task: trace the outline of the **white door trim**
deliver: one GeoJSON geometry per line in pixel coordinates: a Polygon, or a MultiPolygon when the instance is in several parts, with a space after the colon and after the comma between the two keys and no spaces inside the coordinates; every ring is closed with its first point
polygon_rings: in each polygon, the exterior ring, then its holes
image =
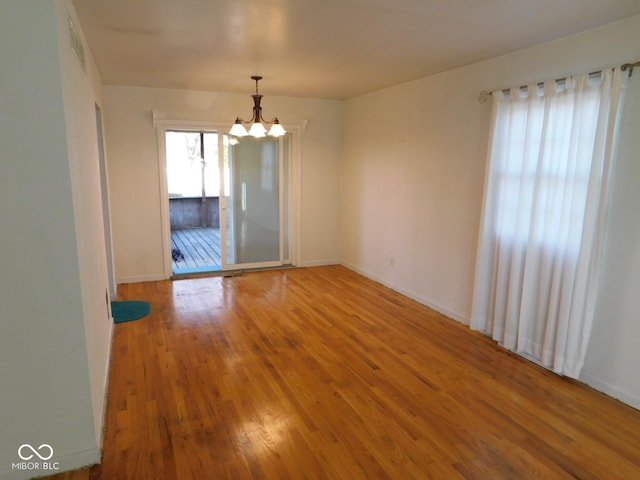
{"type": "MultiPolygon", "coordinates": [[[[161,228],[163,255],[163,275],[166,280],[173,276],[171,252],[171,235],[169,213],[168,185],[167,181],[165,133],[169,130],[216,132],[226,134],[230,127],[228,122],[176,120],[167,119],[165,113],[153,111],[153,124],[156,129],[158,156],[159,195],[161,216],[161,228]]],[[[300,242],[301,180],[302,125],[295,125],[283,124],[284,128],[292,134],[290,147],[291,151],[290,193],[290,253],[291,263],[296,266],[299,262],[300,242]]]]}

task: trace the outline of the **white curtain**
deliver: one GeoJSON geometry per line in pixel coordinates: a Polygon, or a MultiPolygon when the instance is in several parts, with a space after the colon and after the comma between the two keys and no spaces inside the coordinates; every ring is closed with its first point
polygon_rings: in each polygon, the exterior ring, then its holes
{"type": "Polygon", "coordinates": [[[485,332],[507,348],[535,360],[557,373],[577,378],[583,364],[594,314],[608,180],[614,154],[616,126],[622,103],[622,92],[627,75],[619,69],[604,71],[600,74],[575,77],[566,80],[493,93],[491,137],[477,259],[471,328],[485,332]]]}

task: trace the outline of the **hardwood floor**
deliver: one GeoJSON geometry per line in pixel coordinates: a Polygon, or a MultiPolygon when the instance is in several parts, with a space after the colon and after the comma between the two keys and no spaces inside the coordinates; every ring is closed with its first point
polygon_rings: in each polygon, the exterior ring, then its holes
{"type": "Polygon", "coordinates": [[[561,378],[497,347],[491,340],[423,306],[339,266],[255,272],[229,278],[217,277],[121,285],[120,298],[150,300],[153,313],[144,319],[115,326],[102,465],[51,477],[59,480],[112,479],[402,479],[640,479],[640,412],[571,380],[561,378]]]}

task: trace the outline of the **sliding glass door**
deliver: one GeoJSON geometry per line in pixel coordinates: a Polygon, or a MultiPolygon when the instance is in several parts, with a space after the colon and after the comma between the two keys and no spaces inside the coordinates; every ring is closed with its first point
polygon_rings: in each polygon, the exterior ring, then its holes
{"type": "Polygon", "coordinates": [[[267,137],[258,139],[251,137],[245,137],[229,142],[228,154],[222,163],[221,179],[228,179],[224,186],[228,189],[221,204],[221,223],[223,243],[223,269],[253,268],[277,266],[290,263],[289,255],[288,186],[289,181],[288,136],[278,138],[267,137]]]}
{"type": "Polygon", "coordinates": [[[300,147],[298,140],[301,131],[295,130],[280,138],[266,137],[258,139],[250,137],[237,138],[221,132],[219,124],[210,124],[160,120],[153,123],[158,127],[159,167],[164,171],[161,177],[161,188],[167,193],[162,203],[163,220],[164,270],[169,276],[223,270],[272,267],[294,264],[295,253],[298,205],[300,192],[294,179],[299,176],[300,147]],[[212,246],[212,260],[205,256],[205,245],[212,246]]]}

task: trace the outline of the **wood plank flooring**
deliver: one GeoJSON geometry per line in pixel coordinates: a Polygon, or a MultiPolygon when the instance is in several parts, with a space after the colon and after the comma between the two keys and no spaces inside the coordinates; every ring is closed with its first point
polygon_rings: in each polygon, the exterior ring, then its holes
{"type": "Polygon", "coordinates": [[[555,375],[500,348],[489,339],[341,266],[254,272],[230,278],[216,277],[120,285],[120,299],[144,299],[152,303],[152,315],[140,320],[115,326],[112,354],[103,461],[100,465],[51,477],[57,480],[182,479],[494,479],[640,479],[640,412],[576,382],[555,375]]]}
{"type": "Polygon", "coordinates": [[[172,250],[178,249],[183,256],[173,259],[172,266],[174,272],[184,269],[188,269],[217,266],[221,266],[221,253],[220,232],[220,228],[191,228],[189,229],[176,229],[171,231],[172,250]]]}

